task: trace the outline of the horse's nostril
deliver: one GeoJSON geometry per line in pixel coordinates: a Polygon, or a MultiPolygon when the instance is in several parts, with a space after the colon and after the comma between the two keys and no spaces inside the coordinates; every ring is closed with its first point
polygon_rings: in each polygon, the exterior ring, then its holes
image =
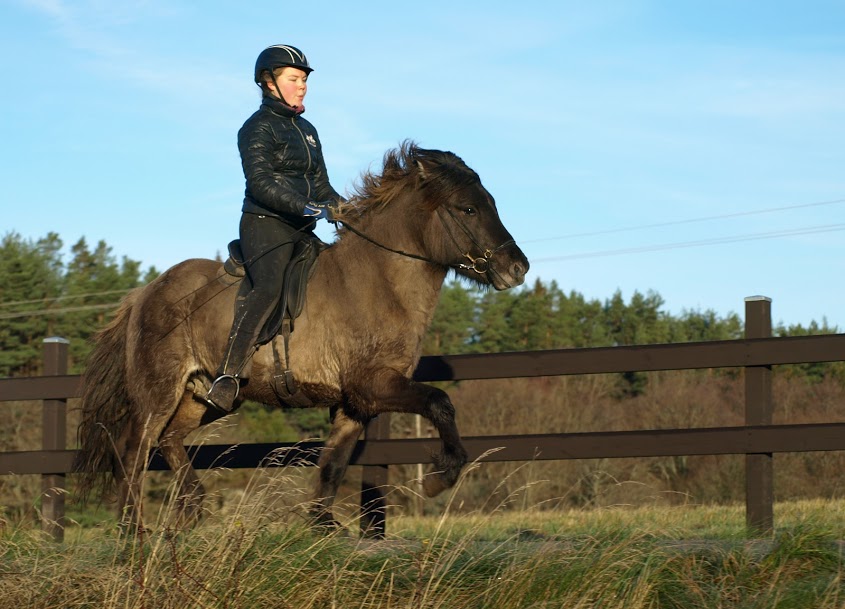
{"type": "Polygon", "coordinates": [[[516,279],[522,279],[526,272],[525,266],[518,262],[517,262],[512,265],[511,270],[511,276],[516,279]]]}

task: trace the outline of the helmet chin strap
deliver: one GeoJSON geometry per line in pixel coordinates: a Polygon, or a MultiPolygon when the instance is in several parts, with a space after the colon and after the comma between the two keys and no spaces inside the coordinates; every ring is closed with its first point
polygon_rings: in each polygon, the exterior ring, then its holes
{"type": "Polygon", "coordinates": [[[280,88],[278,84],[277,76],[271,72],[271,76],[272,80],[275,90],[273,93],[276,98],[289,107],[301,112],[302,106],[295,106],[289,103],[283,96],[280,88]]]}
{"type": "Polygon", "coordinates": [[[278,77],[271,71],[271,76],[274,87],[273,93],[276,98],[287,104],[287,102],[282,96],[280,88],[278,84],[278,77]]]}

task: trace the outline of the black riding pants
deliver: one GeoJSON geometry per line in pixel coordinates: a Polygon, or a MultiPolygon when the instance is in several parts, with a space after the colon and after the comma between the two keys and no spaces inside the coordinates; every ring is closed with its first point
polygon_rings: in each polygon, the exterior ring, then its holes
{"type": "Polygon", "coordinates": [[[245,262],[246,275],[239,290],[235,306],[235,314],[226,350],[217,375],[230,374],[244,378],[249,375],[251,357],[262,329],[273,311],[281,295],[284,273],[292,255],[295,243],[304,237],[313,236],[310,230],[297,229],[276,217],[243,213],[240,223],[240,243],[245,262]]]}

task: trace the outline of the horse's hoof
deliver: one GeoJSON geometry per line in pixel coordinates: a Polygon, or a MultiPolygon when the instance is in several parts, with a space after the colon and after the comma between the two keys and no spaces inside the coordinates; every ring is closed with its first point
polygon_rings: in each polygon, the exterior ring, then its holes
{"type": "Polygon", "coordinates": [[[423,490],[425,495],[430,498],[434,497],[438,495],[449,487],[441,473],[434,473],[425,476],[422,482],[423,490]]]}
{"type": "Polygon", "coordinates": [[[323,535],[348,534],[347,530],[341,523],[330,516],[324,516],[314,517],[311,523],[311,528],[316,532],[323,535]]]}

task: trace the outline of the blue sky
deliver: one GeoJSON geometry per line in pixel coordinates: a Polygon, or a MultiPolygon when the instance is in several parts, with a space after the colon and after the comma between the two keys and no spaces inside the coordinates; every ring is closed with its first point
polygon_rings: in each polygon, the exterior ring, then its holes
{"type": "Polygon", "coordinates": [[[504,220],[533,264],[528,280],[557,281],[561,288],[604,300],[620,289],[626,301],[635,290],[659,292],[669,312],[712,309],[721,315],[743,312],[746,295],[771,296],[774,323],[803,324],[824,319],[845,332],[845,33],[845,3],[812,1],[606,2],[535,1],[511,2],[241,2],[157,0],[6,0],[0,3],[0,62],[4,83],[0,104],[0,231],[35,239],[55,230],[69,246],[81,237],[110,244],[116,253],[162,269],[188,257],[214,257],[236,235],[243,185],[235,133],[260,102],[251,78],[255,55],[268,44],[289,43],[304,49],[313,65],[305,114],[320,131],[332,182],[340,192],[348,191],[363,170],[378,168],[384,152],[409,137],[425,147],[453,150],[475,169],[496,198],[504,220]]]}

